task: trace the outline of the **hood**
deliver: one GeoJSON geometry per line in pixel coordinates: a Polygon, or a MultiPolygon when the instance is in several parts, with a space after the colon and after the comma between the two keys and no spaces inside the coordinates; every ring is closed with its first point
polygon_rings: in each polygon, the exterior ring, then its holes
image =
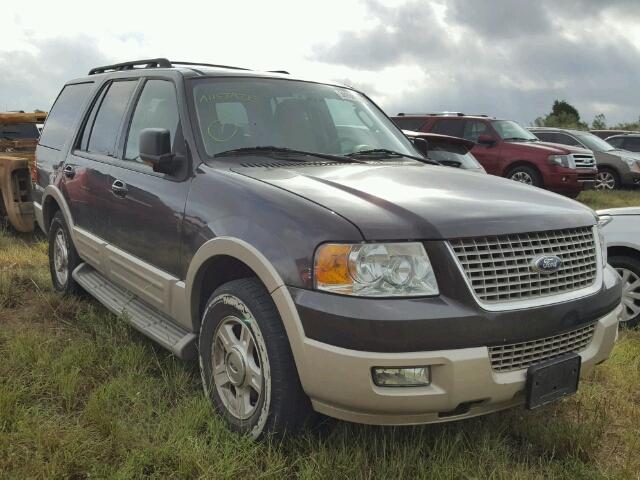
{"type": "Polygon", "coordinates": [[[337,164],[333,163],[268,167],[264,166],[234,167],[233,171],[298,195],[327,208],[351,221],[368,240],[381,240],[438,239],[539,231],[591,225],[596,222],[593,211],[577,202],[547,191],[490,175],[483,175],[458,169],[412,162],[378,162],[374,164],[337,164]]]}
{"type": "Polygon", "coordinates": [[[624,207],[620,208],[616,208],[604,209],[597,211],[598,215],[609,215],[613,216],[630,215],[640,215],[640,207],[624,207]]]}
{"type": "Polygon", "coordinates": [[[533,142],[509,142],[511,145],[516,144],[520,146],[527,147],[538,150],[539,151],[548,152],[548,154],[564,155],[572,153],[579,154],[592,154],[591,150],[567,145],[538,141],[533,142]]]}

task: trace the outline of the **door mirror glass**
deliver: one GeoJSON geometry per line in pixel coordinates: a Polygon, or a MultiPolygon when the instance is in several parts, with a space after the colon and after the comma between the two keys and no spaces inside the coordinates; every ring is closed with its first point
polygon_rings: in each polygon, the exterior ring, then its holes
{"type": "Polygon", "coordinates": [[[155,172],[166,173],[172,173],[176,168],[176,156],[172,153],[171,142],[171,135],[168,129],[160,128],[146,128],[141,131],[139,137],[139,156],[142,161],[152,167],[155,172]]]}

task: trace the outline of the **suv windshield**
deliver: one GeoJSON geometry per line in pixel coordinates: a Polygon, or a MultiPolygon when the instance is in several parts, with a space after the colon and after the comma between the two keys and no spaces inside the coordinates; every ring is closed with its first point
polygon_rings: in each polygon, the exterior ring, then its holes
{"type": "Polygon", "coordinates": [[[502,140],[514,140],[537,141],[537,137],[514,121],[508,120],[497,120],[490,122],[502,140]]]}
{"type": "Polygon", "coordinates": [[[36,125],[32,124],[25,123],[23,124],[18,124],[0,125],[0,138],[7,139],[15,140],[20,139],[38,139],[39,135],[39,132],[36,125]]]}
{"type": "Polygon", "coordinates": [[[378,149],[390,150],[405,155],[417,156],[411,143],[381,111],[362,95],[352,90],[335,86],[292,80],[260,78],[207,78],[193,80],[190,85],[196,121],[199,128],[201,146],[208,157],[234,149],[269,146],[311,152],[339,155],[348,155],[355,152],[378,149]]]}
{"type": "Polygon", "coordinates": [[[614,147],[604,140],[593,134],[586,132],[574,134],[588,149],[599,152],[604,152],[614,150],[616,149],[614,147]]]}

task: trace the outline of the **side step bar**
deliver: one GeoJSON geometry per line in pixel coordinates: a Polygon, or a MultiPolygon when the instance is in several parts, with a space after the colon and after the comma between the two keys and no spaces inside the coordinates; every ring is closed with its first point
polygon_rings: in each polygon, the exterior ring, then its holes
{"type": "Polygon", "coordinates": [[[112,312],[118,315],[123,315],[132,326],[150,338],[182,359],[190,359],[196,357],[196,335],[175,324],[169,317],[143,302],[126,290],[116,285],[86,263],[82,263],[73,271],[72,275],[76,282],[80,285],[112,312]]]}

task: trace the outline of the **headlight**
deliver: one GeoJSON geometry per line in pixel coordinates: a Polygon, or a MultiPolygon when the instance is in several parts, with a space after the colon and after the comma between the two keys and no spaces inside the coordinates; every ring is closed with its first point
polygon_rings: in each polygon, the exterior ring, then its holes
{"type": "Polygon", "coordinates": [[[421,243],[332,244],[320,245],[315,256],[314,281],[317,289],[339,294],[368,297],[419,296],[438,295],[438,287],[429,258],[421,243]]]}
{"type": "Polygon", "coordinates": [[[621,158],[624,162],[628,164],[628,166],[632,168],[635,167],[637,168],[640,167],[640,160],[639,160],[636,158],[626,157],[622,156],[621,158]]]}
{"type": "Polygon", "coordinates": [[[606,266],[608,258],[607,252],[607,248],[605,236],[602,228],[614,219],[609,215],[599,215],[598,218],[598,222],[597,227],[600,246],[602,259],[602,263],[603,267],[606,266]]]}
{"type": "Polygon", "coordinates": [[[548,158],[548,162],[553,165],[560,166],[565,168],[576,169],[575,161],[572,155],[550,155],[548,158]]]}

